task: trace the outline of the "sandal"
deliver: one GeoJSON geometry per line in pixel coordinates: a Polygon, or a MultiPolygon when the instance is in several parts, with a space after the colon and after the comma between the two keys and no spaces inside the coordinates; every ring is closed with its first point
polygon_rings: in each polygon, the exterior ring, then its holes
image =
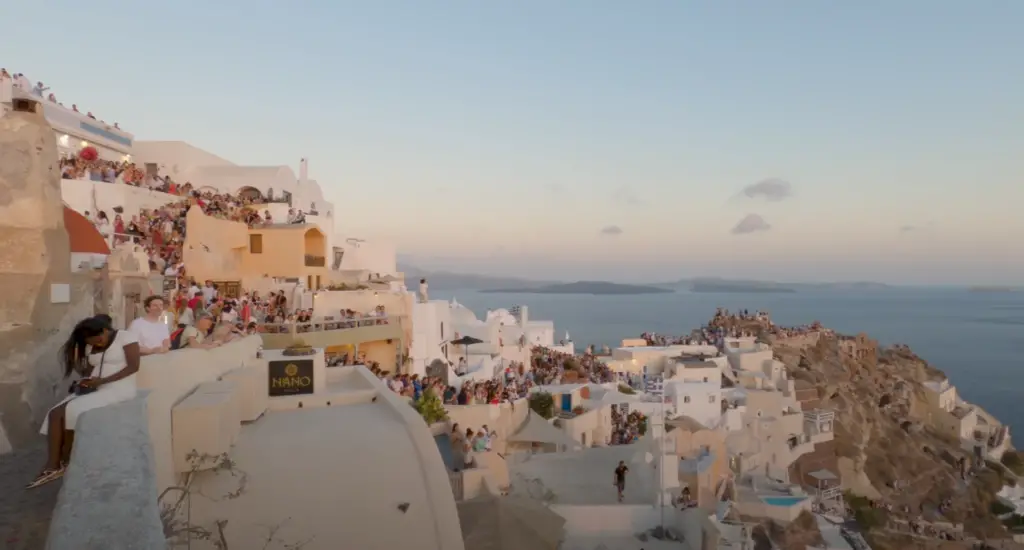
{"type": "Polygon", "coordinates": [[[30,483],[26,487],[26,489],[31,489],[36,488],[56,480],[62,477],[65,471],[65,466],[61,465],[58,469],[47,469],[42,472],[30,483]]]}

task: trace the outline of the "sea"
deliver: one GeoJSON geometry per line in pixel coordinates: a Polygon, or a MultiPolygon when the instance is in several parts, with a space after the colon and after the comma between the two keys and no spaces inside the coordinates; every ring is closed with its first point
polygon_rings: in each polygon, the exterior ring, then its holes
{"type": "Polygon", "coordinates": [[[616,347],[623,338],[636,337],[645,331],[668,335],[682,335],[710,320],[717,307],[768,311],[775,323],[785,326],[808,324],[815,321],[845,334],[864,332],[884,345],[899,343],[909,345],[914,352],[945,373],[957,387],[963,399],[979,405],[1011,427],[1011,434],[1024,434],[1024,292],[979,292],[959,289],[891,288],[866,290],[818,290],[789,293],[697,293],[682,291],[670,294],[627,295],[562,295],[519,293],[484,293],[474,290],[432,291],[431,298],[455,299],[482,318],[487,310],[522,305],[527,306],[531,320],[553,320],[558,340],[569,334],[580,352],[588,345],[616,347]]]}

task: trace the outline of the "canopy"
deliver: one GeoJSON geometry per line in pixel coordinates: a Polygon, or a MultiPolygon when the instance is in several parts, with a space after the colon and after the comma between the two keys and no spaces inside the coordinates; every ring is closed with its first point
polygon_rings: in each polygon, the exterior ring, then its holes
{"type": "Polygon", "coordinates": [[[563,535],[564,519],[543,505],[541,501],[522,497],[486,495],[475,499],[458,502],[457,507],[466,550],[556,550],[562,541],[563,535]]]}
{"type": "Polygon", "coordinates": [[[483,343],[483,340],[476,338],[472,336],[462,336],[455,340],[450,341],[449,343],[455,345],[459,345],[466,346],[476,344],[483,343]]]}
{"type": "Polygon", "coordinates": [[[520,428],[513,434],[506,439],[510,442],[535,443],[542,443],[560,445],[564,445],[570,448],[577,447],[581,445],[568,436],[561,430],[551,425],[544,419],[531,410],[526,420],[520,428]]]}

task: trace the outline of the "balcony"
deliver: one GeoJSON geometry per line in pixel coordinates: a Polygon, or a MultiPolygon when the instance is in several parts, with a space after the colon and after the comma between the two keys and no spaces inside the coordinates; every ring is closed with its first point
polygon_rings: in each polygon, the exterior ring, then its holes
{"type": "Polygon", "coordinates": [[[305,262],[305,266],[310,267],[326,267],[326,258],[323,256],[308,255],[307,253],[304,258],[305,262]]]}
{"type": "Polygon", "coordinates": [[[338,319],[326,317],[303,323],[294,322],[277,324],[267,323],[260,326],[264,347],[268,349],[283,349],[299,340],[312,347],[321,348],[367,342],[391,340],[402,340],[403,332],[399,318],[386,316],[366,316],[368,317],[338,319]]]}

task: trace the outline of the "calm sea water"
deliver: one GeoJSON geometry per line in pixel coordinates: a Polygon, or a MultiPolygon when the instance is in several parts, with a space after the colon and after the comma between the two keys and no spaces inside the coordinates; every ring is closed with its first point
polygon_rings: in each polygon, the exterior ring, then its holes
{"type": "Polygon", "coordinates": [[[635,337],[646,330],[666,334],[683,334],[709,320],[717,307],[770,311],[774,322],[784,325],[806,324],[816,320],[842,333],[865,332],[883,344],[904,343],[937,368],[944,370],[967,400],[980,405],[1010,426],[1019,437],[1024,437],[1024,293],[982,293],[963,290],[899,289],[864,291],[824,291],[783,294],[700,294],[687,292],[632,296],[548,295],[531,294],[492,294],[469,291],[431,292],[433,298],[455,298],[481,317],[487,310],[519,304],[528,306],[531,319],[554,320],[558,339],[568,330],[580,351],[588,344],[616,346],[625,337],[635,337]]]}

